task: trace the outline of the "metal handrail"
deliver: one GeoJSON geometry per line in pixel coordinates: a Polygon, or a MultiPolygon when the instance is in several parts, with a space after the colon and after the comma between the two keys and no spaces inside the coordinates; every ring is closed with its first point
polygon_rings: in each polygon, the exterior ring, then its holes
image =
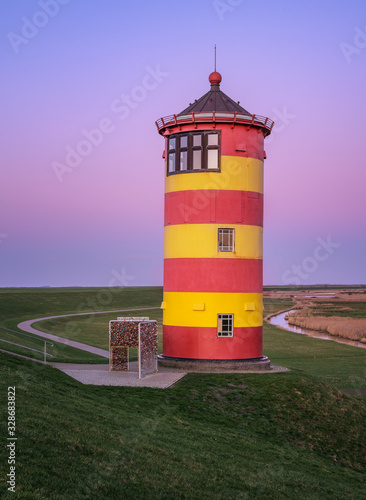
{"type": "Polygon", "coordinates": [[[159,131],[163,128],[176,125],[180,125],[195,122],[211,122],[214,118],[216,122],[242,123],[263,128],[271,132],[274,124],[274,121],[267,117],[259,115],[253,115],[236,112],[237,113],[225,112],[202,112],[200,113],[193,113],[185,115],[170,115],[158,119],[155,123],[159,131]]]}
{"type": "Polygon", "coordinates": [[[47,344],[53,346],[55,345],[51,342],[26,334],[16,331],[0,326],[0,329],[6,330],[16,334],[28,337],[40,342],[44,342],[44,347],[43,351],[38,350],[22,345],[11,342],[0,338],[0,341],[14,345],[22,348],[43,354],[44,354],[44,363],[47,363],[47,356],[53,357],[53,355],[49,353],[47,353],[47,344]]]}

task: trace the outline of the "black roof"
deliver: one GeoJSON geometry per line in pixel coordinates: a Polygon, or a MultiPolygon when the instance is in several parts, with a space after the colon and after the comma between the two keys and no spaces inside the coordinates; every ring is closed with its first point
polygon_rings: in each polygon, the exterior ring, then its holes
{"type": "Polygon", "coordinates": [[[229,112],[233,113],[238,112],[249,115],[251,114],[228,96],[220,90],[220,85],[216,83],[211,84],[211,89],[205,94],[200,98],[183,110],[179,115],[183,115],[188,113],[209,112],[215,111],[216,112],[229,112]]]}

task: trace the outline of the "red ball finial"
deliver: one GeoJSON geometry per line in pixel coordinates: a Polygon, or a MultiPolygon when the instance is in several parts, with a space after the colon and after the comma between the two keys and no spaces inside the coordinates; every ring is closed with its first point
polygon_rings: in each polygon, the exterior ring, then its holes
{"type": "Polygon", "coordinates": [[[221,74],[215,71],[209,75],[209,82],[212,84],[220,84],[221,80],[222,82],[222,78],[221,74]]]}

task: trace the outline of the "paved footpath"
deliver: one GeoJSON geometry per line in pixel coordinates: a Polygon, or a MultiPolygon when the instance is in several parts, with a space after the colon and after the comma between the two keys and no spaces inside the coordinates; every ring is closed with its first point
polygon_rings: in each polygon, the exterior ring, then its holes
{"type": "Polygon", "coordinates": [[[62,371],[69,376],[85,385],[119,386],[130,387],[144,387],[164,389],[170,387],[187,374],[182,371],[174,371],[167,369],[159,368],[159,372],[145,375],[140,380],[138,377],[138,362],[129,362],[129,371],[109,371],[109,365],[104,364],[100,365],[75,364],[65,363],[52,363],[51,361],[50,365],[62,371]]]}
{"type": "MultiPolygon", "coordinates": [[[[162,388],[168,388],[184,376],[186,372],[179,371],[161,370],[157,373],[145,376],[141,379],[138,378],[137,362],[130,363],[130,368],[129,372],[109,372],[109,365],[97,365],[62,363],[51,363],[48,364],[62,371],[66,374],[84,384],[91,385],[101,385],[124,386],[139,387],[162,388]]],[[[144,311],[156,309],[160,309],[160,307],[148,307],[146,308],[120,309],[119,310],[78,313],[45,317],[24,321],[18,324],[18,328],[51,341],[57,342],[107,358],[109,358],[109,351],[48,333],[43,332],[32,327],[33,323],[40,321],[56,318],[98,314],[138,311],[144,311]]]]}
{"type": "Polygon", "coordinates": [[[76,313],[64,315],[59,315],[34,319],[21,322],[16,326],[20,329],[26,332],[31,333],[51,341],[57,342],[79,349],[107,358],[109,358],[109,351],[104,349],[99,348],[51,334],[46,333],[36,329],[31,326],[33,323],[45,320],[66,317],[80,316],[84,315],[101,314],[122,312],[141,311],[157,309],[161,307],[145,307],[143,308],[122,309],[109,311],[102,311],[94,312],[92,311],[84,313],[76,313]]]}
{"type": "MultiPolygon", "coordinates": [[[[186,375],[187,371],[195,371],[191,370],[183,371],[179,369],[160,367],[158,373],[147,375],[140,379],[138,377],[138,373],[137,362],[130,363],[130,368],[128,372],[109,372],[109,365],[97,365],[62,363],[52,363],[51,361],[50,365],[62,371],[69,376],[86,385],[104,385],[161,388],[167,388],[171,386],[186,375]]],[[[32,327],[32,324],[39,321],[58,318],[97,314],[138,311],[143,311],[157,309],[161,307],[149,307],[145,308],[122,309],[118,310],[68,314],[40,318],[24,321],[17,325],[19,329],[36,335],[51,341],[57,342],[107,358],[109,358],[109,351],[65,338],[43,332],[32,327]]],[[[225,373],[272,373],[288,370],[285,368],[272,365],[270,370],[256,371],[225,371],[225,373]]],[[[206,373],[211,373],[208,369],[206,373]]],[[[213,373],[218,373],[216,369],[213,373]]]]}

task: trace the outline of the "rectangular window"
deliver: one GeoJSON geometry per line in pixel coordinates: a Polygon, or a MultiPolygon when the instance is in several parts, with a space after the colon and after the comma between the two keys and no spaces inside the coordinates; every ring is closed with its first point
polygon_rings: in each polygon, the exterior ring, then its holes
{"type": "Polygon", "coordinates": [[[207,168],[210,169],[217,169],[218,167],[218,150],[216,149],[208,149],[207,154],[207,168]]]}
{"type": "Polygon", "coordinates": [[[188,136],[186,135],[181,135],[183,136],[179,136],[179,166],[178,170],[182,171],[186,171],[188,168],[188,136]]]}
{"type": "Polygon", "coordinates": [[[208,140],[207,142],[208,146],[218,146],[218,134],[216,133],[211,133],[207,135],[208,140]]]}
{"type": "Polygon", "coordinates": [[[168,138],[167,161],[167,175],[183,172],[208,170],[213,171],[219,171],[220,167],[220,143],[221,131],[200,131],[198,132],[190,132],[182,134],[176,134],[168,138]]]}
{"type": "Polygon", "coordinates": [[[169,173],[175,172],[175,153],[169,153],[168,156],[169,169],[169,173]]]}
{"type": "Polygon", "coordinates": [[[192,137],[192,169],[195,170],[200,170],[203,168],[202,163],[202,138],[203,138],[202,134],[194,134],[192,137]]]}
{"type": "Polygon", "coordinates": [[[194,135],[193,136],[193,147],[201,147],[202,139],[201,133],[200,135],[196,134],[194,135]]]}
{"type": "Polygon", "coordinates": [[[175,172],[176,168],[176,139],[177,138],[173,137],[168,139],[168,172],[171,173],[175,172]]]}
{"type": "Polygon", "coordinates": [[[193,150],[193,169],[196,170],[201,170],[202,168],[202,164],[201,157],[202,159],[202,154],[201,150],[193,150]]]}
{"type": "Polygon", "coordinates": [[[218,229],[218,251],[229,252],[233,252],[235,248],[235,229],[231,229],[222,228],[218,229]]]}
{"type": "Polygon", "coordinates": [[[188,152],[186,151],[181,151],[180,154],[180,171],[187,170],[188,166],[188,152]]]}
{"type": "Polygon", "coordinates": [[[234,333],[233,329],[234,319],[234,315],[232,314],[218,314],[217,317],[217,336],[220,337],[233,337],[234,333]]]}

